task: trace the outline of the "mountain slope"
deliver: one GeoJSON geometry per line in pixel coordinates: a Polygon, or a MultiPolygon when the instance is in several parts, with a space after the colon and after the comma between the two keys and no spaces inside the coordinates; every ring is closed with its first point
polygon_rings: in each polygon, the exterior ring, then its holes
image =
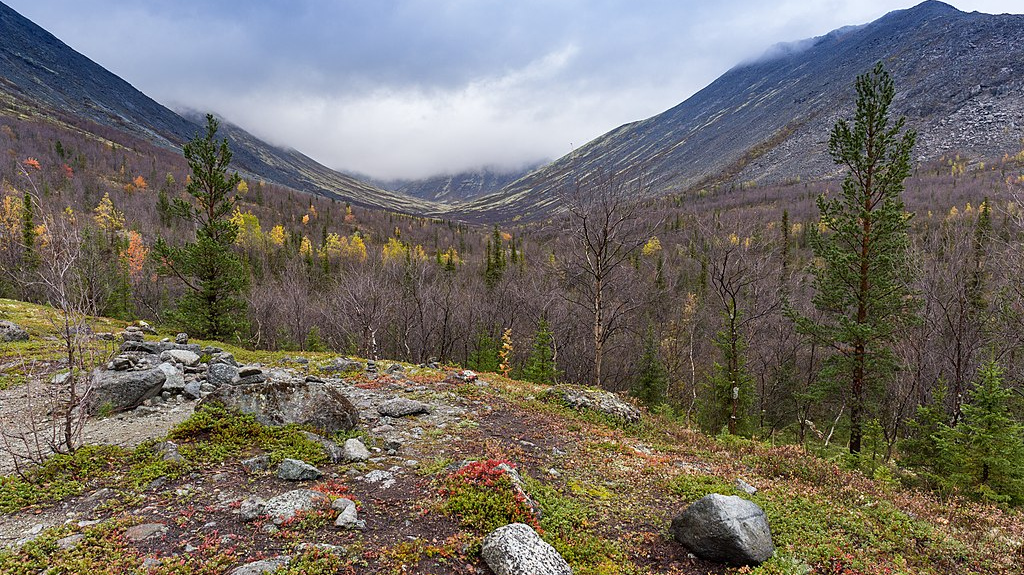
{"type": "MultiPolygon", "coordinates": [[[[199,133],[201,124],[179,115],[148,97],[125,81],[76,51],[7,6],[0,3],[0,87],[0,114],[49,118],[87,130],[84,126],[93,123],[175,149],[199,133]]],[[[231,141],[234,157],[233,168],[260,178],[302,191],[345,200],[361,206],[422,214],[438,212],[439,208],[433,203],[386,191],[330,169],[293,150],[285,150],[265,143],[237,127],[224,124],[225,133],[231,141]]],[[[105,132],[101,137],[108,140],[112,136],[105,132]]]]}
{"type": "Polygon", "coordinates": [[[398,180],[373,182],[380,187],[425,200],[452,203],[458,203],[496,192],[526,174],[527,170],[512,172],[501,172],[488,169],[475,170],[454,174],[444,174],[417,180],[398,180]]]}
{"type": "Polygon", "coordinates": [[[842,28],[819,38],[773,50],[773,56],[735,67],[683,103],[657,116],[619,127],[574,152],[492,194],[460,207],[464,216],[485,218],[540,217],[557,208],[557,195],[576,177],[604,169],[644,175],[651,197],[722,184],[783,182],[790,179],[831,177],[838,173],[825,152],[830,129],[838,117],[850,117],[854,102],[853,83],[856,76],[869,70],[878,61],[883,61],[897,84],[895,113],[907,115],[909,125],[920,132],[915,157],[922,161],[953,151],[984,159],[1018,151],[1024,119],[1024,16],[963,13],[946,4],[930,0],[910,9],[892,12],[868,25],[842,28]]]}

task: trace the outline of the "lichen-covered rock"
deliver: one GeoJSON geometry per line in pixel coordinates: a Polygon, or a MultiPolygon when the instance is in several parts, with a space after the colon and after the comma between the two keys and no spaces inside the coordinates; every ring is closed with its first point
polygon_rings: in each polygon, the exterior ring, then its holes
{"type": "Polygon", "coordinates": [[[291,423],[310,426],[326,434],[350,430],[358,424],[359,418],[358,411],[340,391],[326,384],[296,380],[272,381],[251,385],[233,385],[219,387],[214,393],[202,399],[199,405],[220,404],[230,409],[254,416],[256,420],[265,425],[285,425],[291,423]]]}
{"type": "Polygon", "coordinates": [[[322,476],[322,471],[313,466],[300,460],[286,458],[280,464],[277,471],[277,476],[282,479],[290,481],[298,481],[315,480],[322,476]]]}
{"type": "Polygon", "coordinates": [[[165,375],[165,380],[160,390],[176,395],[183,393],[185,386],[184,374],[172,363],[168,362],[164,362],[157,366],[165,375]]]}
{"type": "Polygon", "coordinates": [[[613,393],[605,391],[564,385],[549,388],[544,394],[547,397],[559,400],[572,409],[580,410],[587,409],[605,414],[619,419],[627,423],[638,423],[641,418],[641,412],[631,405],[625,402],[613,393]]]}
{"type": "Polygon", "coordinates": [[[291,560],[291,556],[285,555],[248,563],[241,565],[230,571],[228,575],[260,575],[273,573],[279,569],[288,565],[291,560]]]}
{"type": "Polygon", "coordinates": [[[227,363],[221,362],[211,363],[208,368],[207,375],[207,381],[213,385],[219,387],[231,384],[234,379],[238,377],[238,368],[227,363]]]}
{"type": "Polygon", "coordinates": [[[160,360],[167,362],[180,363],[187,366],[194,366],[198,364],[200,359],[200,355],[187,349],[169,349],[160,353],[160,360]]]}
{"type": "Polygon", "coordinates": [[[330,500],[327,495],[318,491],[303,489],[299,489],[286,492],[267,500],[264,505],[264,513],[272,519],[275,525],[279,525],[293,518],[299,511],[312,511],[330,506],[330,500]]]}
{"type": "Polygon", "coordinates": [[[674,538],[697,556],[708,560],[736,566],[756,566],[771,558],[774,552],[774,546],[765,513],[757,504],[739,497],[716,494],[709,494],[691,505],[672,521],[671,532],[674,538]]]}
{"type": "Polygon", "coordinates": [[[0,342],[24,341],[29,339],[29,335],[26,330],[11,321],[3,320],[0,323],[0,342]]]}
{"type": "Polygon", "coordinates": [[[496,529],[485,538],[482,545],[481,554],[484,560],[496,575],[571,575],[572,571],[568,564],[552,546],[542,540],[530,525],[514,523],[496,529]]]}
{"type": "Polygon", "coordinates": [[[406,398],[399,397],[390,400],[380,405],[377,410],[380,415],[398,418],[413,415],[426,414],[430,413],[430,406],[422,402],[406,398]]]}
{"type": "Polygon", "coordinates": [[[100,369],[94,370],[92,374],[92,382],[93,390],[89,403],[89,412],[93,414],[103,412],[115,413],[135,408],[144,401],[159,394],[167,377],[165,372],[160,366],[149,370],[127,371],[111,371],[100,369]]]}
{"type": "Polygon", "coordinates": [[[345,441],[343,448],[343,453],[342,457],[343,461],[364,461],[370,458],[370,453],[364,444],[358,438],[350,438],[345,441]]]}

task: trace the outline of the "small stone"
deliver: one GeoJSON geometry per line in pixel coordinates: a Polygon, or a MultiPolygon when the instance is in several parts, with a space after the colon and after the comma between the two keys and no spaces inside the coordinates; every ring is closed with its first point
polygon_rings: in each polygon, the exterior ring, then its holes
{"type": "Polygon", "coordinates": [[[734,487],[738,490],[748,495],[754,495],[758,492],[757,488],[749,484],[741,479],[737,478],[734,483],[734,487]]]}
{"type": "Polygon", "coordinates": [[[352,530],[360,530],[365,529],[365,521],[359,520],[358,518],[356,505],[351,500],[341,499],[335,501],[347,501],[347,505],[343,504],[339,514],[334,523],[335,527],[352,530]]]}
{"type": "Polygon", "coordinates": [[[263,373],[262,369],[260,367],[251,365],[241,367],[238,371],[238,375],[240,378],[244,378],[255,375],[259,375],[263,373]]]}
{"type": "Polygon", "coordinates": [[[234,385],[242,386],[247,385],[253,385],[266,382],[267,380],[267,376],[261,373],[237,378],[231,382],[234,385]]]}
{"type": "Polygon", "coordinates": [[[55,543],[57,547],[63,550],[68,550],[78,546],[79,543],[84,539],[84,535],[79,533],[67,536],[56,541],[55,543]]]}
{"type": "Polygon", "coordinates": [[[266,454],[262,454],[254,457],[243,460],[240,462],[247,472],[254,473],[266,471],[269,467],[271,462],[270,456],[266,454]]]}
{"type": "Polygon", "coordinates": [[[266,513],[267,507],[266,501],[259,497],[251,496],[242,500],[239,509],[239,514],[242,521],[248,522],[253,521],[266,513]]]}
{"type": "Polygon", "coordinates": [[[370,458],[370,453],[362,442],[356,438],[350,438],[345,441],[343,449],[343,461],[364,461],[370,458]]]}
{"type": "Polygon", "coordinates": [[[402,417],[430,413],[430,407],[426,404],[422,402],[402,397],[392,399],[380,405],[377,410],[380,415],[397,418],[402,417]]]}
{"type": "Polygon", "coordinates": [[[184,386],[182,393],[186,398],[194,400],[200,398],[201,396],[203,384],[197,381],[191,381],[184,386]]]}
{"type": "Polygon", "coordinates": [[[327,508],[330,504],[330,500],[328,496],[318,491],[303,489],[297,489],[276,496],[267,501],[265,505],[265,513],[271,517],[274,524],[279,525],[295,517],[296,513],[303,511],[310,511],[327,508]]]}
{"type": "Polygon", "coordinates": [[[261,575],[273,573],[288,565],[291,560],[291,556],[286,555],[282,555],[270,559],[266,559],[248,563],[239,566],[229,572],[228,575],[261,575]]]}
{"type": "Polygon", "coordinates": [[[175,343],[180,345],[184,345],[188,344],[189,337],[187,333],[182,332],[175,335],[175,343]]]}
{"type": "Polygon", "coordinates": [[[382,489],[389,488],[395,484],[394,474],[388,471],[380,470],[374,470],[362,477],[362,481],[373,484],[379,484],[382,489]]]}
{"type": "Polygon", "coordinates": [[[167,530],[167,525],[160,523],[147,523],[145,524],[135,525],[126,529],[124,537],[130,541],[137,542],[141,541],[164,534],[167,530]]]}
{"type": "Polygon", "coordinates": [[[322,472],[314,466],[299,460],[286,458],[280,464],[277,471],[277,476],[282,479],[292,481],[316,480],[322,476],[322,472]]]}

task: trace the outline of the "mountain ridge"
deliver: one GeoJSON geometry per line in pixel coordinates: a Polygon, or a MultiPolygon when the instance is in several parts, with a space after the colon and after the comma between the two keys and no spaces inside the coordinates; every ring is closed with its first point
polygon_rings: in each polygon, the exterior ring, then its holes
{"type": "Polygon", "coordinates": [[[498,192],[459,206],[463,218],[543,218],[558,206],[558,195],[579,178],[602,169],[645,174],[650,197],[683,193],[711,187],[778,183],[802,178],[827,179],[839,175],[824,149],[833,122],[853,112],[853,80],[882,60],[897,84],[894,112],[908,116],[908,125],[920,132],[915,160],[933,159],[954,151],[984,159],[1019,150],[1019,129],[1024,126],[1024,68],[1016,64],[1024,59],[1024,16],[965,13],[943,3],[930,0],[910,9],[894,11],[866,25],[841,28],[815,39],[807,49],[737,65],[685,101],[653,117],[620,126],[569,154],[515,181],[498,192]]]}
{"type": "MultiPolygon", "coordinates": [[[[135,137],[141,137],[163,147],[176,149],[201,132],[202,122],[179,114],[162,105],[4,4],[0,4],[0,63],[0,113],[18,116],[31,115],[57,117],[63,114],[115,129],[135,137]]],[[[358,206],[425,215],[441,212],[441,207],[435,203],[382,189],[326,167],[299,152],[267,144],[237,126],[224,121],[221,126],[232,145],[234,169],[296,190],[350,202],[358,206]]]]}

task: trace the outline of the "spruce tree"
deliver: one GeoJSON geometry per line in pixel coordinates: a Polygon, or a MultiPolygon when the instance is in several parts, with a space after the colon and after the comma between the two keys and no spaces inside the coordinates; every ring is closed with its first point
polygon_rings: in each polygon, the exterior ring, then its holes
{"type": "Polygon", "coordinates": [[[535,383],[550,384],[555,383],[558,373],[557,367],[554,360],[553,334],[546,319],[542,317],[538,324],[537,331],[534,337],[531,352],[521,372],[521,379],[535,383]]]}
{"type": "Polygon", "coordinates": [[[836,351],[827,366],[826,375],[844,388],[850,411],[849,452],[856,454],[861,450],[863,424],[871,391],[883,386],[898,367],[891,346],[902,328],[915,320],[915,298],[910,286],[912,272],[909,262],[908,218],[901,197],[904,180],[910,175],[910,155],[917,135],[911,130],[904,131],[904,117],[890,124],[889,111],[895,92],[893,82],[880,62],[871,72],[856,79],[857,102],[853,125],[839,119],[832,130],[828,147],[833,160],[849,170],[838,196],[830,199],[820,196],[817,203],[824,232],[817,235],[812,246],[819,263],[814,269],[816,293],[813,304],[825,315],[819,322],[806,317],[797,318],[797,329],[836,351]]]}
{"type": "Polygon", "coordinates": [[[664,402],[667,389],[668,375],[660,358],[659,347],[653,326],[648,326],[643,343],[643,351],[638,363],[636,376],[630,391],[631,395],[637,398],[649,408],[654,407],[664,402]]]}
{"type": "Polygon", "coordinates": [[[208,114],[205,134],[199,135],[183,146],[183,152],[192,173],[185,190],[193,198],[191,203],[179,198],[173,199],[172,212],[176,217],[194,224],[196,228],[196,241],[179,246],[170,246],[161,237],[152,250],[165,273],[173,275],[183,281],[188,289],[179,301],[173,317],[188,331],[196,336],[223,339],[238,335],[246,326],[245,314],[246,304],[241,295],[248,284],[248,276],[240,258],[231,250],[239,232],[237,225],[229,219],[238,200],[237,187],[242,178],[236,173],[226,174],[232,155],[226,139],[217,142],[218,121],[208,114]]]}
{"type": "Polygon", "coordinates": [[[962,407],[962,420],[954,427],[943,426],[937,435],[937,444],[945,464],[940,471],[944,481],[948,486],[966,490],[986,499],[1003,502],[1024,503],[1024,425],[1014,418],[1011,409],[1013,394],[1004,386],[1001,367],[994,361],[989,361],[980,368],[975,388],[969,392],[967,401],[962,407]]]}

